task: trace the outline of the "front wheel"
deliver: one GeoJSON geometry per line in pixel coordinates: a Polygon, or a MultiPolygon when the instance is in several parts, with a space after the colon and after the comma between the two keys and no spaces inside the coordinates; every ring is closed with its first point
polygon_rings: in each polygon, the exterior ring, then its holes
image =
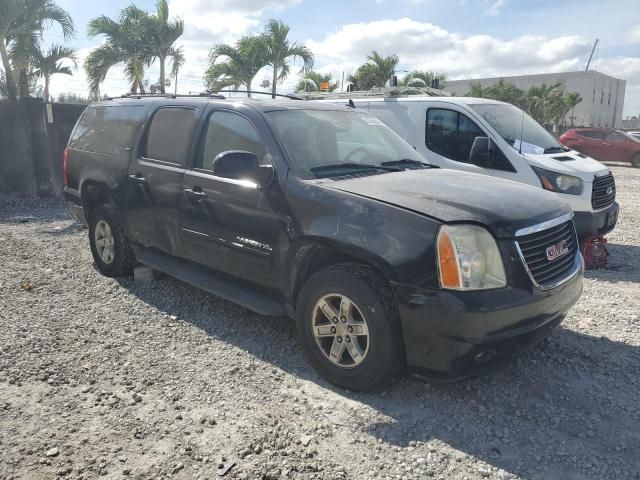
{"type": "Polygon", "coordinates": [[[632,158],[631,162],[632,166],[636,168],[640,168],[640,153],[636,153],[632,158]]]}
{"type": "Polygon", "coordinates": [[[96,266],[103,275],[110,277],[118,277],[131,275],[136,264],[135,256],[132,250],[117,212],[112,205],[105,204],[97,207],[91,214],[89,220],[89,237],[91,249],[96,266]]]}
{"type": "Polygon", "coordinates": [[[350,264],[344,264],[326,268],[314,274],[305,284],[299,296],[297,308],[297,329],[304,350],[311,364],[318,373],[330,382],[340,387],[354,391],[368,391],[382,388],[401,372],[404,366],[404,350],[400,325],[393,298],[381,277],[368,267],[350,264]]]}

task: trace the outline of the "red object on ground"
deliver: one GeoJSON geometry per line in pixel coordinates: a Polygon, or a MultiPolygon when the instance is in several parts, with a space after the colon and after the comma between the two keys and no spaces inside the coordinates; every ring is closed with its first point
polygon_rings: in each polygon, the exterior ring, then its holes
{"type": "Polygon", "coordinates": [[[575,128],[569,130],[559,137],[562,144],[598,160],[607,161],[630,162],[636,167],[640,157],[640,140],[633,136],[621,131],[607,128],[575,128]]]}
{"type": "Polygon", "coordinates": [[[602,235],[595,235],[585,238],[579,246],[585,262],[585,268],[588,269],[605,268],[607,261],[607,254],[606,245],[607,241],[602,235]]]}

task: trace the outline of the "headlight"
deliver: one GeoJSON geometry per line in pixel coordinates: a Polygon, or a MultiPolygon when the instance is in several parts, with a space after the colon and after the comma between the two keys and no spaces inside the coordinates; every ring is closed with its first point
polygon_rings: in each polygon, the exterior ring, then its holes
{"type": "Polygon", "coordinates": [[[441,288],[460,290],[470,290],[499,288],[507,286],[503,263],[496,242],[490,233],[483,228],[472,225],[445,225],[440,228],[438,235],[437,244],[438,270],[441,288]]]}
{"type": "Polygon", "coordinates": [[[539,178],[544,189],[554,192],[576,195],[580,195],[583,190],[583,181],[579,178],[574,176],[566,175],[536,167],[532,167],[539,178]]]}

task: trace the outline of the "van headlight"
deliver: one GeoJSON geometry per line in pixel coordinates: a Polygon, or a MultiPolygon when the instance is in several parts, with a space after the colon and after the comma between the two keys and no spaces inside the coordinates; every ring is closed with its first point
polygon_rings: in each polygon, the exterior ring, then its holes
{"type": "Polygon", "coordinates": [[[540,179],[543,188],[549,191],[560,193],[576,195],[582,194],[583,188],[583,181],[579,178],[574,176],[562,174],[544,169],[532,166],[534,171],[540,179]]]}
{"type": "Polygon", "coordinates": [[[473,225],[444,225],[439,230],[437,240],[438,271],[440,284],[442,288],[458,290],[471,290],[500,288],[506,286],[506,279],[503,262],[495,240],[491,234],[484,228],[473,225]]]}

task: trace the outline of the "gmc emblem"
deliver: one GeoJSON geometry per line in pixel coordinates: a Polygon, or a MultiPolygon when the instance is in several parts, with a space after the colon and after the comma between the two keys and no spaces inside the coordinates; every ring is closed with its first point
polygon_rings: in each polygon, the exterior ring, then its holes
{"type": "Polygon", "coordinates": [[[564,240],[557,244],[551,246],[546,249],[546,256],[549,261],[553,261],[567,254],[569,250],[567,246],[568,240],[564,240]]]}

